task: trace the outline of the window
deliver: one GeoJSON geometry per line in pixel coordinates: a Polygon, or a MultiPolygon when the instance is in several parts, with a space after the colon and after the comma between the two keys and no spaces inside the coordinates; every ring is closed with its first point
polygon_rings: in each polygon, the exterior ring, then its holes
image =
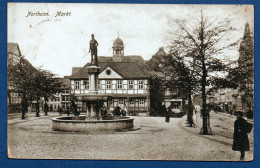
{"type": "Polygon", "coordinates": [[[111,89],[111,80],[107,80],[106,83],[106,89],[111,89]]]}
{"type": "Polygon", "coordinates": [[[176,102],[172,104],[172,109],[179,109],[179,103],[176,102]]]}
{"type": "Polygon", "coordinates": [[[138,80],[138,89],[143,89],[144,87],[144,85],[143,87],[144,83],[141,79],[139,82],[138,80]]]}
{"type": "Polygon", "coordinates": [[[124,103],[123,104],[123,100],[124,99],[120,98],[119,97],[118,102],[119,105],[123,105],[124,103]]]}
{"type": "Polygon", "coordinates": [[[80,81],[75,81],[75,89],[80,89],[80,81]]]}
{"type": "Polygon", "coordinates": [[[59,101],[59,97],[56,97],[55,100],[58,101],[59,101]]]}
{"type": "Polygon", "coordinates": [[[130,105],[133,105],[134,103],[134,99],[130,99],[129,102],[130,105]]]}
{"type": "Polygon", "coordinates": [[[123,81],[119,80],[117,82],[117,89],[122,89],[122,82],[123,81]]]}
{"type": "Polygon", "coordinates": [[[62,106],[62,108],[67,109],[65,108],[69,107],[69,104],[67,103],[63,103],[62,106]]]}
{"type": "Polygon", "coordinates": [[[69,101],[69,96],[62,96],[62,101],[69,101]]]}
{"type": "Polygon", "coordinates": [[[83,83],[83,88],[85,89],[89,89],[89,81],[88,80],[84,80],[83,83]]]}
{"type": "Polygon", "coordinates": [[[110,75],[111,74],[111,70],[109,69],[107,69],[106,72],[107,75],[110,75]]]}
{"type": "Polygon", "coordinates": [[[65,89],[61,92],[64,94],[69,94],[69,90],[67,89],[65,89]]]}
{"type": "Polygon", "coordinates": [[[128,88],[130,89],[134,89],[134,81],[130,80],[129,82],[128,80],[128,88]]]}
{"type": "Polygon", "coordinates": [[[144,99],[139,99],[139,105],[142,106],[144,105],[144,99]]]}

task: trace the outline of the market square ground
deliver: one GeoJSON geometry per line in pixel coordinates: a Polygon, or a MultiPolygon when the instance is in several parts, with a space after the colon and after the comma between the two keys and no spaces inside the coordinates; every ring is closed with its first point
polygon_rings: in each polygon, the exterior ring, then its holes
{"type": "MultiPolygon", "coordinates": [[[[231,161],[239,161],[239,152],[232,151],[232,146],[233,126],[235,117],[224,114],[211,113],[211,127],[213,131],[213,135],[203,135],[199,134],[202,122],[199,115],[195,115],[194,119],[197,124],[196,128],[186,127],[185,123],[186,117],[180,118],[171,118],[170,123],[166,123],[164,117],[134,117],[134,124],[140,128],[139,130],[122,132],[100,132],[78,133],[52,131],[51,117],[58,116],[58,113],[49,113],[49,116],[42,116],[39,118],[34,117],[35,114],[29,114],[26,120],[20,120],[20,114],[13,114],[8,116],[8,145],[9,157],[13,158],[34,159],[76,159],[107,160],[176,160],[231,161]]],[[[250,145],[250,151],[246,153],[245,161],[253,160],[253,132],[249,133],[250,145]]]]}

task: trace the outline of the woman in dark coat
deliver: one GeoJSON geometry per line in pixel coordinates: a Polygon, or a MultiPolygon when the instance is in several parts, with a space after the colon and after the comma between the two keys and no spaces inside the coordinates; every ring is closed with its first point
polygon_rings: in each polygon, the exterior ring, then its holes
{"type": "Polygon", "coordinates": [[[240,111],[236,111],[235,114],[237,118],[237,119],[234,123],[234,128],[233,143],[232,150],[236,151],[240,151],[241,153],[240,160],[244,159],[245,153],[245,151],[249,151],[249,141],[247,133],[247,126],[248,124],[246,120],[242,118],[243,114],[244,113],[240,111]]]}

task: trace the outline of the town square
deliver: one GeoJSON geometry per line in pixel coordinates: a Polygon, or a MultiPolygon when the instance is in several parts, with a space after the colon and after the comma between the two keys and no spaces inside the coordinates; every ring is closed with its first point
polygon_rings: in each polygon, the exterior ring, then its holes
{"type": "Polygon", "coordinates": [[[99,4],[85,4],[81,6],[77,4],[27,4],[11,3],[8,7],[7,81],[8,157],[16,159],[69,159],[92,160],[156,160],[179,161],[252,161],[254,157],[254,18],[253,7],[249,5],[234,6],[230,5],[169,5],[107,4],[103,6],[99,4]],[[32,10],[28,11],[29,5],[32,10]]]}

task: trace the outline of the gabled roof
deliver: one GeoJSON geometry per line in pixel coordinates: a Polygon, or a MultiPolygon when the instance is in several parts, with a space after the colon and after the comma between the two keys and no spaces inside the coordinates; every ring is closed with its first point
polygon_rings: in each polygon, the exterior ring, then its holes
{"type": "Polygon", "coordinates": [[[72,74],[76,72],[82,68],[83,67],[72,67],[72,74]]]}
{"type": "MultiPolygon", "coordinates": [[[[144,61],[141,56],[124,56],[124,58],[122,61],[118,62],[114,62],[112,57],[98,57],[99,65],[100,69],[100,73],[106,69],[108,67],[112,68],[112,69],[124,78],[127,79],[135,79],[148,78],[148,75],[143,71],[143,67],[144,61]]],[[[70,78],[71,79],[84,79],[88,78],[88,74],[87,69],[88,64],[86,64],[86,65],[76,72],[71,75],[70,78]]]]}
{"type": "MultiPolygon", "coordinates": [[[[122,60],[119,62],[138,62],[143,63],[144,61],[142,57],[137,55],[129,55],[127,56],[122,56],[122,60]]],[[[99,63],[102,62],[115,62],[113,59],[113,57],[101,56],[98,57],[98,61],[99,63]]]]}
{"type": "Polygon", "coordinates": [[[113,62],[109,63],[101,62],[100,64],[99,62],[100,69],[101,67],[100,72],[104,71],[107,67],[109,67],[111,68],[124,78],[130,79],[141,78],[146,78],[148,77],[144,72],[140,66],[135,62],[113,62]]]}
{"type": "Polygon", "coordinates": [[[64,77],[65,78],[59,78],[61,77],[57,78],[54,78],[56,81],[61,82],[61,88],[69,88],[70,86],[70,80],[69,79],[64,77]]]}

